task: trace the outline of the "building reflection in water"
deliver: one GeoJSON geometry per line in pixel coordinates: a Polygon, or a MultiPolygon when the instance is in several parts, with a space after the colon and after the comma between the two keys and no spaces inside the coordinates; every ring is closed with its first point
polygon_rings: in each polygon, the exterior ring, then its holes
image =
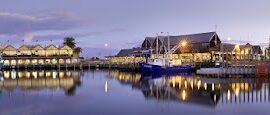
{"type": "Polygon", "coordinates": [[[156,76],[150,75],[149,76],[141,75],[138,73],[134,73],[114,71],[110,71],[110,76],[118,80],[123,84],[130,85],[134,88],[138,89],[142,91],[146,99],[163,100],[174,101],[183,103],[188,104],[194,104],[207,106],[214,107],[218,104],[232,104],[255,103],[262,103],[269,102],[269,84],[267,78],[257,78],[250,76],[246,77],[240,76],[236,76],[229,78],[216,78],[204,76],[192,75],[176,75],[172,76],[160,75],[156,76]]]}
{"type": "Polygon", "coordinates": [[[0,90],[3,91],[10,92],[12,93],[15,89],[19,88],[20,90],[27,91],[37,91],[45,89],[48,89],[52,91],[54,90],[58,90],[60,89],[64,91],[66,95],[74,95],[76,90],[76,87],[80,85],[81,83],[80,78],[80,74],[82,74],[78,71],[54,71],[50,70],[46,71],[43,70],[39,71],[3,71],[0,83],[0,90]]]}

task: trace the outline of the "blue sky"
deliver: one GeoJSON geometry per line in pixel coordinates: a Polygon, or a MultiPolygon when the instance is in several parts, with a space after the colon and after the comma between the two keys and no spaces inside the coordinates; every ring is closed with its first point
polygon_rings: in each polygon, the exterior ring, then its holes
{"type": "MultiPolygon", "coordinates": [[[[251,42],[255,44],[267,43],[270,35],[270,0],[256,0],[251,1],[243,0],[0,0],[0,39],[1,44],[7,44],[7,39],[13,44],[22,44],[22,39],[28,44],[34,44],[38,39],[38,43],[47,44],[52,42],[60,45],[64,36],[75,36],[79,45],[85,49],[84,54],[89,56],[98,55],[108,55],[102,54],[102,50],[108,50],[134,47],[139,46],[145,36],[153,36],[159,32],[168,32],[172,35],[207,32],[215,30],[215,25],[217,25],[217,31],[221,38],[225,40],[229,37],[235,42],[243,41],[246,42],[251,42]],[[91,55],[91,48],[95,49],[91,55]],[[106,48],[104,44],[109,44],[106,48]]],[[[106,52],[110,54],[114,54],[116,50],[106,52]]]]}

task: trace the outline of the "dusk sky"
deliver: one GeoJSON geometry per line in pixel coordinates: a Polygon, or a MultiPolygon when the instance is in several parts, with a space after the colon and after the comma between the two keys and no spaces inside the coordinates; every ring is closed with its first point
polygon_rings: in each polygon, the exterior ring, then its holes
{"type": "MultiPolygon", "coordinates": [[[[172,35],[199,33],[214,31],[217,24],[217,31],[221,39],[225,40],[230,37],[232,42],[239,41],[249,42],[256,44],[267,43],[270,35],[270,0],[254,0],[250,1],[244,0],[0,0],[0,41],[2,45],[7,44],[7,40],[16,45],[22,44],[23,38],[27,44],[34,44],[38,39],[38,43],[49,44],[51,40],[56,44],[61,44],[65,36],[74,36],[79,46],[85,49],[83,55],[90,56],[97,55],[108,55],[100,52],[104,50],[138,47],[146,36],[153,36],[159,32],[168,32],[172,35]],[[97,49],[91,55],[89,49],[97,49]],[[107,48],[104,44],[108,44],[107,48]]],[[[114,54],[116,50],[106,52],[110,54],[114,54]]]]}

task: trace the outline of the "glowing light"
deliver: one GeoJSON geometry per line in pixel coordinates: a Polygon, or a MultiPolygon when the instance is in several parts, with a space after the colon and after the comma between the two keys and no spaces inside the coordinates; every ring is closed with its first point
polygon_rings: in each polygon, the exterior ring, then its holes
{"type": "Polygon", "coordinates": [[[10,74],[10,72],[8,71],[4,71],[4,76],[5,78],[9,78],[10,74]]]}
{"type": "Polygon", "coordinates": [[[36,80],[37,76],[37,72],[35,71],[36,72],[32,72],[32,74],[36,80]]]}
{"type": "Polygon", "coordinates": [[[227,40],[230,41],[231,41],[231,37],[228,37],[227,40]]]}
{"type": "Polygon", "coordinates": [[[25,74],[27,78],[30,78],[31,77],[31,73],[30,72],[26,72],[25,74]]]}
{"type": "Polygon", "coordinates": [[[57,73],[55,72],[53,72],[53,79],[56,79],[57,75],[57,73]]]}
{"type": "Polygon", "coordinates": [[[213,83],[212,84],[212,91],[214,91],[215,87],[213,83]]]}
{"type": "Polygon", "coordinates": [[[240,49],[240,45],[236,44],[238,45],[235,45],[235,49],[239,50],[240,49]]]}
{"type": "Polygon", "coordinates": [[[185,90],[183,90],[181,94],[181,98],[182,100],[186,100],[187,96],[187,94],[185,90]]]}
{"type": "Polygon", "coordinates": [[[216,93],[214,96],[214,102],[216,102],[216,93]]]}
{"type": "Polygon", "coordinates": [[[187,88],[187,81],[185,79],[184,84],[185,88],[187,88]]]}
{"type": "Polygon", "coordinates": [[[181,44],[181,46],[185,47],[187,44],[187,42],[186,41],[182,41],[181,44]]]}
{"type": "Polygon", "coordinates": [[[106,80],[105,85],[105,90],[104,88],[106,94],[108,91],[108,84],[106,80]]]}
{"type": "Polygon", "coordinates": [[[191,89],[193,89],[194,82],[192,80],[191,83],[191,89]]]}
{"type": "Polygon", "coordinates": [[[235,95],[238,96],[239,96],[240,92],[240,88],[236,88],[235,91],[235,95]]]}
{"type": "Polygon", "coordinates": [[[108,47],[108,43],[105,43],[104,46],[107,47],[108,47]]]}
{"type": "Polygon", "coordinates": [[[14,79],[16,78],[16,71],[12,71],[11,74],[11,78],[14,79]]]}
{"type": "Polygon", "coordinates": [[[201,81],[199,80],[197,84],[198,91],[200,89],[201,85],[201,81]]]}
{"type": "Polygon", "coordinates": [[[227,92],[227,100],[230,100],[231,94],[229,89],[227,92]]]}
{"type": "Polygon", "coordinates": [[[205,90],[207,90],[207,84],[205,82],[204,85],[205,90]]]}

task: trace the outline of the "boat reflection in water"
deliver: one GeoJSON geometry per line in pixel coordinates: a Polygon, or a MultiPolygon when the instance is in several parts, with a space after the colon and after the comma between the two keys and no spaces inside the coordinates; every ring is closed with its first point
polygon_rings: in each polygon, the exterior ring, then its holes
{"type": "Polygon", "coordinates": [[[80,85],[80,72],[74,71],[45,71],[41,70],[43,71],[3,71],[0,83],[0,90],[3,92],[9,92],[11,93],[17,89],[23,90],[24,92],[27,91],[31,91],[48,90],[50,91],[59,90],[59,89],[64,91],[66,95],[74,95],[75,93],[76,87],[80,85]]]}
{"type": "Polygon", "coordinates": [[[269,102],[269,84],[267,78],[256,78],[251,76],[245,77],[239,75],[232,78],[214,78],[203,76],[185,74],[181,75],[142,75],[138,73],[132,73],[115,71],[111,71],[110,74],[112,77],[118,80],[123,84],[130,84],[133,88],[141,90],[146,99],[150,99],[160,101],[171,101],[178,102],[186,104],[193,104],[206,106],[211,107],[215,107],[220,104],[234,104],[257,103],[262,103],[269,102]]]}

